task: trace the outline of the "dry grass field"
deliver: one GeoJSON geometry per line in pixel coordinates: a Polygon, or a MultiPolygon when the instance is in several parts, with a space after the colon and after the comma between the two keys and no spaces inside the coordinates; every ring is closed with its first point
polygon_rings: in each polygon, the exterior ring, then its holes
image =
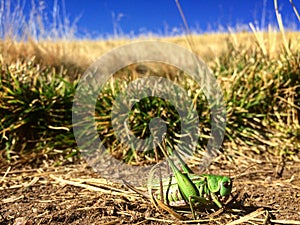
{"type": "MultiPolygon", "coordinates": [[[[33,40],[26,42],[18,42],[7,40],[0,43],[3,61],[7,63],[12,63],[22,59],[30,59],[33,57],[39,62],[48,66],[52,66],[63,65],[67,67],[71,65],[85,69],[93,62],[103,54],[112,49],[133,42],[148,40],[160,40],[174,43],[190,49],[186,36],[176,37],[150,37],[146,36],[132,40],[127,39],[105,40],[95,40],[59,41],[41,41],[37,43],[33,40]]],[[[259,48],[269,57],[274,58],[278,56],[284,47],[283,37],[280,32],[270,29],[270,32],[242,33],[225,33],[207,34],[189,37],[194,43],[193,51],[208,64],[212,65],[224,52],[228,50],[228,43],[236,50],[243,51],[250,51],[259,48]]],[[[289,47],[292,51],[299,49],[299,32],[287,32],[285,35],[287,40],[290,40],[289,47]]]]}

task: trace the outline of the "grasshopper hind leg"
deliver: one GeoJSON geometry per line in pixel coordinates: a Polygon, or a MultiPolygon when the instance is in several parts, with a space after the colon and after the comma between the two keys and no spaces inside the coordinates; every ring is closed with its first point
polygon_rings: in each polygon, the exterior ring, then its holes
{"type": "Polygon", "coordinates": [[[164,190],[165,186],[163,183],[163,175],[168,174],[169,174],[169,179],[168,179],[170,183],[167,185],[169,188],[171,181],[172,183],[172,174],[170,174],[170,169],[164,170],[162,172],[162,168],[169,168],[163,163],[159,163],[152,168],[149,174],[148,181],[148,191],[150,198],[150,200],[157,210],[159,211],[163,210],[163,211],[167,212],[177,219],[181,220],[185,220],[188,219],[188,218],[178,213],[172,209],[169,205],[168,198],[164,196],[169,194],[168,193],[168,189],[164,190]],[[157,188],[155,189],[159,188],[159,195],[160,197],[154,195],[153,190],[153,189],[157,188]]]}

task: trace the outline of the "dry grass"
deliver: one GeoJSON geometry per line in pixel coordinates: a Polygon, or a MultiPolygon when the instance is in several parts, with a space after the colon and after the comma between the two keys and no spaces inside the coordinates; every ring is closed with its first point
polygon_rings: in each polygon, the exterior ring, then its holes
{"type": "MultiPolygon", "coordinates": [[[[240,156],[234,159],[236,163],[232,163],[223,156],[218,157],[210,169],[210,173],[220,173],[220,169],[226,174],[231,171],[234,175],[234,186],[233,193],[236,199],[230,202],[222,214],[213,216],[205,213],[197,220],[187,220],[181,221],[171,216],[168,212],[155,209],[149,200],[129,190],[123,185],[110,182],[94,172],[83,162],[75,165],[67,165],[56,167],[50,167],[46,164],[36,167],[34,163],[25,167],[21,165],[9,167],[1,173],[0,185],[1,201],[2,206],[0,212],[2,216],[0,220],[6,224],[12,224],[18,220],[32,224],[76,224],[80,223],[89,224],[126,224],[130,223],[139,224],[193,224],[197,223],[212,224],[252,224],[256,225],[265,224],[300,224],[299,204],[300,196],[299,157],[292,162],[281,163],[280,157],[267,156],[263,158],[253,154],[251,160],[245,156],[240,156]],[[244,170],[250,166],[251,170],[244,170]],[[21,206],[22,211],[18,211],[21,206]]],[[[186,216],[191,217],[190,212],[186,216]]],[[[146,192],[145,188],[140,189],[146,192]]]]}
{"type": "MultiPolygon", "coordinates": [[[[174,43],[187,48],[190,48],[185,36],[181,37],[161,38],[146,38],[131,40],[127,39],[94,41],[89,40],[75,41],[43,41],[37,42],[32,40],[28,42],[16,42],[11,40],[1,41],[0,44],[1,54],[4,61],[8,64],[20,59],[31,59],[32,57],[36,57],[40,63],[48,66],[67,65],[71,64],[80,68],[85,69],[100,56],[105,53],[114,48],[133,42],[145,40],[159,40],[174,43]]],[[[242,33],[220,34],[209,34],[198,36],[192,36],[193,41],[195,44],[193,51],[209,64],[213,63],[223,53],[227,50],[229,43],[232,44],[234,49],[238,50],[245,51],[258,47],[262,49],[265,54],[273,58],[278,57],[278,56],[282,50],[283,42],[283,38],[281,34],[275,31],[270,30],[269,32],[242,33]]],[[[300,32],[287,32],[286,37],[290,44],[290,49],[296,51],[300,49],[300,32]]]]}

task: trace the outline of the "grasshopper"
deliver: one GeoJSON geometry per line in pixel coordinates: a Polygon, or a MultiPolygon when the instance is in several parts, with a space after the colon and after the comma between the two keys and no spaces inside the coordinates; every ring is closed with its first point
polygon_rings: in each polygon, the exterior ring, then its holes
{"type": "MultiPolygon", "coordinates": [[[[207,174],[198,175],[193,173],[191,169],[184,163],[178,154],[173,154],[178,158],[181,163],[182,168],[183,172],[178,168],[166,153],[164,149],[160,146],[161,149],[174,175],[164,179],[160,180],[159,184],[155,183],[149,187],[149,192],[153,193],[153,197],[168,206],[175,208],[186,208],[187,205],[191,211],[194,219],[196,218],[195,213],[195,208],[198,208],[207,204],[213,202],[217,207],[222,208],[222,204],[219,199],[219,197],[223,197],[227,198],[231,194],[232,186],[232,182],[230,178],[226,176],[223,176],[207,174]]],[[[169,152],[171,152],[170,147],[167,147],[169,152]]]]}
{"type": "Polygon", "coordinates": [[[170,147],[167,148],[170,155],[174,155],[179,159],[183,172],[177,167],[167,154],[160,144],[158,144],[166,159],[173,173],[173,175],[168,178],[161,178],[157,181],[153,183],[153,177],[154,171],[150,172],[148,187],[149,195],[146,195],[124,181],[125,185],[134,191],[152,200],[152,201],[157,208],[162,208],[171,213],[178,218],[184,218],[170,208],[176,210],[181,210],[190,209],[194,219],[196,219],[195,209],[200,208],[208,204],[213,202],[218,208],[222,208],[222,204],[219,198],[228,198],[231,193],[232,187],[232,182],[230,178],[226,176],[223,176],[207,174],[198,175],[192,172],[192,170],[187,166],[176,152],[172,152],[170,147]]]}

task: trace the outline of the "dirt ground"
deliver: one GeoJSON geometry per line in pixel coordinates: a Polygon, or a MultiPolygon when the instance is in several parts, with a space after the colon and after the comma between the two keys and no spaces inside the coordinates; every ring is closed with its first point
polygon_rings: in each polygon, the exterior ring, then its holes
{"type": "Polygon", "coordinates": [[[26,161],[20,161],[9,165],[5,161],[1,161],[0,190],[0,224],[28,225],[37,224],[175,224],[184,223],[219,224],[300,224],[300,164],[299,155],[292,160],[285,160],[281,158],[265,156],[255,160],[244,156],[236,165],[240,168],[247,168],[249,169],[236,171],[236,166],[232,166],[229,161],[223,164],[224,158],[219,157],[211,167],[209,173],[229,173],[223,169],[231,166],[231,174],[234,179],[233,198],[227,204],[223,211],[214,213],[210,212],[202,212],[197,221],[180,221],[165,211],[156,209],[149,200],[129,190],[120,184],[114,184],[102,178],[82,161],[61,166],[49,166],[46,161],[41,161],[40,166],[36,160],[26,161]]]}

